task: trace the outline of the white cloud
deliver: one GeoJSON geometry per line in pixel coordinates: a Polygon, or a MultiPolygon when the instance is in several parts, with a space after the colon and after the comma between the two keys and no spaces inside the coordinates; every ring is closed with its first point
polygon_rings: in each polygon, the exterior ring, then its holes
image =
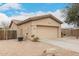
{"type": "Polygon", "coordinates": [[[63,12],[62,14],[61,10],[55,10],[57,11],[53,12],[53,15],[57,17],[59,20],[64,21],[66,19],[61,16],[63,16],[63,12]]]}
{"type": "Polygon", "coordinates": [[[73,28],[74,26],[75,25],[70,25],[66,23],[64,23],[60,26],[63,28],[73,28]]]}
{"type": "Polygon", "coordinates": [[[3,22],[7,24],[9,24],[11,20],[6,14],[2,13],[0,13],[0,25],[1,27],[3,22]]]}
{"type": "Polygon", "coordinates": [[[21,5],[17,3],[6,3],[8,4],[4,4],[0,6],[0,10],[4,11],[2,10],[6,11],[5,10],[13,9],[17,9],[15,10],[20,9],[21,9],[21,5]]]}

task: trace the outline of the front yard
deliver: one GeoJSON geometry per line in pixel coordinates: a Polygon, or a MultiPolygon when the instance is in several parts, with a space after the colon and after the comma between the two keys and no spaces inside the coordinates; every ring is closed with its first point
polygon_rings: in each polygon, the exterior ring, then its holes
{"type": "Polygon", "coordinates": [[[16,40],[0,40],[0,55],[4,56],[2,55],[7,56],[37,56],[38,54],[38,56],[42,55],[42,54],[45,49],[54,48],[59,48],[59,54],[57,55],[79,55],[79,53],[68,50],[55,46],[51,45],[53,46],[40,42],[32,42],[28,40],[20,42],[19,42],[16,40]]]}

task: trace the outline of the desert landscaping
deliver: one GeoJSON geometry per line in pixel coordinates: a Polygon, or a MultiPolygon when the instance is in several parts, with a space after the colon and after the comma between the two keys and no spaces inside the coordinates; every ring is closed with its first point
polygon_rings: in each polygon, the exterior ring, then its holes
{"type": "MultiPolygon", "coordinates": [[[[0,56],[44,56],[47,54],[43,54],[43,51],[47,49],[53,48],[57,48],[58,49],[55,54],[57,56],[74,56],[72,55],[76,56],[79,56],[79,53],[73,51],[67,50],[63,48],[58,47],[53,45],[45,44],[47,43],[37,42],[33,42],[29,40],[19,42],[16,40],[1,40],[0,43],[0,56]]],[[[53,53],[53,52],[52,51],[52,53],[53,53]]]]}

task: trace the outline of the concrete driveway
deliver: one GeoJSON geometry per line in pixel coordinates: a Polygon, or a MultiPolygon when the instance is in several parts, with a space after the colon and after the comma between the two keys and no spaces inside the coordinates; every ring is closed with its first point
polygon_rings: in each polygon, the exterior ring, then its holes
{"type": "Polygon", "coordinates": [[[66,39],[62,38],[64,39],[51,39],[53,40],[45,39],[41,39],[40,41],[53,45],[55,45],[63,48],[77,52],[79,52],[79,40],[66,39]]]}

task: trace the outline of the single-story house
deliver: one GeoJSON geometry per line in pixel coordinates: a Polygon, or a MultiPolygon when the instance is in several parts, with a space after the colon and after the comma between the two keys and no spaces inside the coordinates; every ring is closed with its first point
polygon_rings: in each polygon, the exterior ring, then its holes
{"type": "Polygon", "coordinates": [[[11,21],[9,28],[12,29],[17,30],[17,35],[23,35],[23,37],[24,37],[28,36],[26,37],[31,38],[32,35],[36,35],[35,36],[40,38],[49,39],[60,38],[61,36],[61,26],[62,22],[56,18],[56,17],[51,14],[45,14],[47,15],[42,15],[30,17],[29,18],[24,20],[25,21],[19,21],[15,20],[11,21]]]}

